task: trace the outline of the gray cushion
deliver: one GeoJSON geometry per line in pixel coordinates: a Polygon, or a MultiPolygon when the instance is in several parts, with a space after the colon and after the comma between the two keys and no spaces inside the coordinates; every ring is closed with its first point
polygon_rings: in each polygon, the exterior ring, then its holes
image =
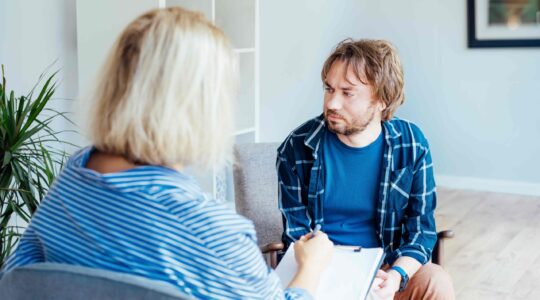
{"type": "Polygon", "coordinates": [[[0,299],[20,300],[31,299],[70,299],[74,300],[81,299],[129,299],[144,300],[157,299],[161,300],[184,299],[191,299],[184,295],[173,285],[165,282],[153,280],[134,275],[84,267],[74,265],[50,263],[39,263],[17,268],[5,274],[0,281],[0,299]]]}
{"type": "Polygon", "coordinates": [[[235,200],[235,204],[237,212],[251,220],[255,223],[259,245],[263,245],[271,242],[280,242],[283,230],[282,223],[281,214],[278,208],[278,192],[277,175],[275,165],[278,143],[252,143],[250,144],[241,144],[235,145],[235,162],[233,170],[235,200]]]}

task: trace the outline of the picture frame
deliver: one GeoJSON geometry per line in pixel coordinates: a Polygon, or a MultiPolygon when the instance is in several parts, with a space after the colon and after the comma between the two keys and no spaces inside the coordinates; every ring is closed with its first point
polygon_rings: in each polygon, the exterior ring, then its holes
{"type": "Polygon", "coordinates": [[[468,47],[473,48],[502,47],[540,47],[540,0],[467,0],[467,15],[468,47]]]}

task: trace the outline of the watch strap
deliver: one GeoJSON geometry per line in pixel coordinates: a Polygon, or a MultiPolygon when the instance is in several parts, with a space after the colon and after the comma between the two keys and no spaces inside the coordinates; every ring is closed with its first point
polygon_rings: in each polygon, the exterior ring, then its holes
{"type": "Polygon", "coordinates": [[[394,270],[400,274],[401,278],[402,279],[400,283],[399,292],[400,292],[404,291],[407,285],[409,279],[407,274],[404,269],[398,266],[392,266],[390,269],[394,270]]]}

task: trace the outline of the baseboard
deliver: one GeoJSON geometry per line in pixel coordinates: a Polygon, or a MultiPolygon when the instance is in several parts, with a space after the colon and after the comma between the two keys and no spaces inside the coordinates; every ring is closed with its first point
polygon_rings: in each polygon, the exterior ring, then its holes
{"type": "Polygon", "coordinates": [[[512,181],[478,178],[453,176],[443,175],[439,175],[435,178],[438,186],[443,187],[458,189],[474,190],[504,193],[527,195],[540,196],[540,184],[525,182],[512,181]]]}

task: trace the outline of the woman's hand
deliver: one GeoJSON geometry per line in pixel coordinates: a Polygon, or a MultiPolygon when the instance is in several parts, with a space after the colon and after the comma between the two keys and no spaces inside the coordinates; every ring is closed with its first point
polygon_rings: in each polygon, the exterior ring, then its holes
{"type": "Polygon", "coordinates": [[[312,295],[314,295],[318,286],[321,274],[328,266],[333,254],[333,244],[325,233],[319,231],[315,234],[308,234],[303,236],[294,243],[295,256],[298,266],[298,272],[289,285],[289,287],[293,287],[302,288],[308,291],[312,295]]]}
{"type": "Polygon", "coordinates": [[[329,264],[334,251],[333,244],[329,239],[327,235],[323,232],[320,231],[315,234],[310,233],[301,237],[294,245],[295,257],[300,269],[306,268],[313,272],[321,273],[329,264]]]}

